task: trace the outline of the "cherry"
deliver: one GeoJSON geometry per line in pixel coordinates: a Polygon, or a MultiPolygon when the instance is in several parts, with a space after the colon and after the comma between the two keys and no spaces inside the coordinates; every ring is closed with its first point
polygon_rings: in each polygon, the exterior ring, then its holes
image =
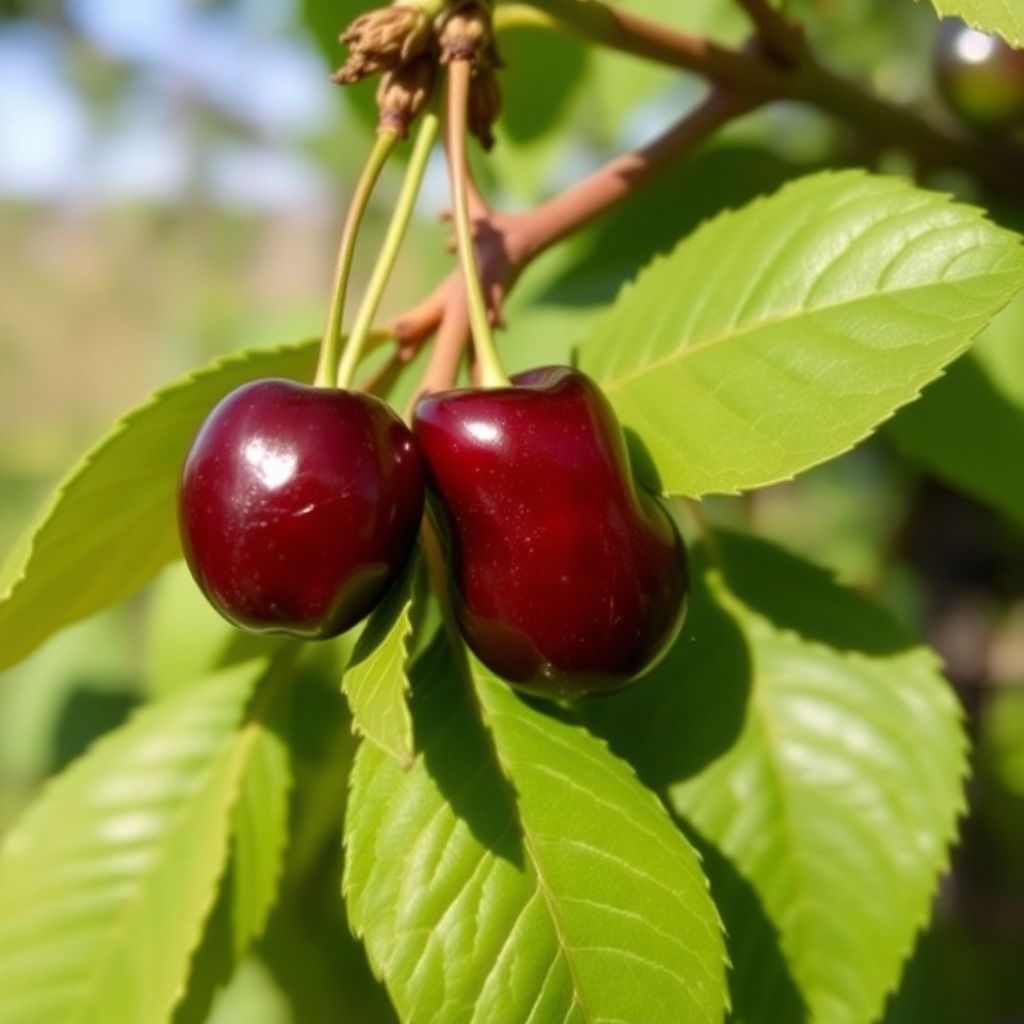
{"type": "Polygon", "coordinates": [[[981,127],[1011,127],[1024,123],[1024,52],[1013,48],[999,37],[972,29],[958,19],[947,19],[941,23],[936,37],[934,61],[937,83],[949,106],[963,118],[981,127]]]}
{"type": "Polygon", "coordinates": [[[449,529],[456,615],[469,646],[490,669],[529,692],[556,696],[615,690],[646,670],[665,651],[681,624],[688,582],[685,548],[669,516],[654,498],[635,487],[622,431],[606,398],[591,379],[568,367],[549,367],[516,375],[509,387],[457,390],[425,397],[417,406],[412,427],[449,529]]]}
{"type": "Polygon", "coordinates": [[[410,431],[383,402],[367,394],[305,386],[287,380],[267,379],[247,384],[230,393],[214,408],[199,431],[184,466],[179,495],[180,528],[186,559],[198,584],[215,608],[234,624],[252,631],[287,633],[308,638],[328,637],[348,629],[371,611],[400,572],[413,547],[421,519],[424,497],[422,468],[410,431]]]}

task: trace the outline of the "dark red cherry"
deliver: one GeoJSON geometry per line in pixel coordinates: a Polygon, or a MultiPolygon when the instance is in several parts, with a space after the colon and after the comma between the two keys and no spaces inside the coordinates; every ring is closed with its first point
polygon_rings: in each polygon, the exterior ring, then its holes
{"type": "Polygon", "coordinates": [[[605,396],[587,376],[566,367],[551,367],[517,375],[509,387],[457,390],[426,397],[417,406],[412,427],[447,521],[457,614],[467,643],[490,669],[526,690],[551,696],[615,690],[651,666],[673,639],[681,623],[688,583],[686,553],[676,529],[662,505],[635,486],[621,429],[605,396]]]}
{"type": "Polygon", "coordinates": [[[941,92],[953,110],[966,120],[982,127],[1012,127],[1024,124],[1024,51],[1015,49],[999,37],[974,30],[958,19],[947,19],[942,22],[937,33],[935,47],[935,75],[941,92]]]}
{"type": "Polygon", "coordinates": [[[213,605],[231,622],[256,632],[282,632],[309,638],[329,637],[348,629],[371,611],[400,572],[413,547],[421,519],[424,496],[422,466],[410,431],[383,402],[367,394],[305,386],[287,380],[266,379],[243,385],[217,404],[199,431],[184,466],[179,495],[180,528],[186,559],[199,585],[213,605]]]}

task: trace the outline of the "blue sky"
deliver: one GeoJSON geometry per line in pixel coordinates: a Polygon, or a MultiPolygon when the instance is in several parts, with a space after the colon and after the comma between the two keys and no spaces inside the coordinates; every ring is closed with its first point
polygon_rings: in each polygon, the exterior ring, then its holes
{"type": "Polygon", "coordinates": [[[121,0],[73,0],[66,6],[76,27],[97,51],[137,68],[137,84],[99,125],[75,90],[70,71],[71,45],[58,31],[27,20],[0,31],[0,196],[89,204],[110,199],[171,199],[181,192],[193,170],[187,110],[192,97],[251,127],[252,140],[219,142],[205,151],[203,186],[214,199],[242,207],[285,208],[320,203],[326,186],[313,162],[305,160],[295,144],[327,127],[332,109],[327,70],[316,52],[296,35],[292,0],[242,0],[227,11],[205,10],[183,0],[150,0],[129,4],[121,0]]]}

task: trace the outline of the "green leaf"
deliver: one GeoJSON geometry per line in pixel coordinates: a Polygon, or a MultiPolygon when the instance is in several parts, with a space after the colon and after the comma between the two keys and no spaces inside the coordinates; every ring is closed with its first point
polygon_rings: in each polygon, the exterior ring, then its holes
{"type": "Polygon", "coordinates": [[[737,1020],[790,1021],[802,1003],[813,1024],[861,1024],[878,1018],[928,913],[964,804],[963,782],[967,768],[960,709],[931,652],[914,644],[880,608],[836,584],[826,573],[764,542],[725,533],[719,537],[720,566],[710,565],[698,552],[692,612],[682,636],[661,666],[627,692],[587,707],[588,719],[650,784],[665,790],[672,806],[705,847],[708,874],[730,938],[732,996],[737,1020]]]}
{"type": "Polygon", "coordinates": [[[1024,335],[1024,299],[1018,298],[996,318],[968,355],[951,366],[946,375],[927,390],[920,401],[901,411],[886,429],[901,450],[938,477],[988,503],[1024,525],[1024,462],[1019,453],[1024,450],[1024,363],[1021,340],[1024,335]]]}
{"type": "Polygon", "coordinates": [[[579,349],[579,365],[601,383],[625,425],[638,431],[660,471],[667,491],[691,495],[744,490],[784,479],[845,451],[918,394],[1024,284],[1024,250],[1018,237],[987,222],[979,211],[890,178],[845,171],[809,176],[737,212],[721,215],[682,242],[668,258],[656,260],[620,298],[579,349]]]}
{"type": "Polygon", "coordinates": [[[999,692],[991,701],[985,713],[982,750],[988,771],[999,781],[1000,787],[1017,799],[1024,807],[1024,687],[1018,686],[999,692]]]}
{"type": "Polygon", "coordinates": [[[505,66],[497,75],[503,97],[502,124],[510,139],[518,143],[530,140],[558,124],[572,95],[586,75],[589,52],[579,40],[548,31],[518,28],[500,33],[498,47],[505,66]]]}
{"type": "Polygon", "coordinates": [[[413,753],[412,721],[407,704],[409,688],[407,664],[413,627],[413,608],[419,572],[419,557],[410,563],[403,575],[371,616],[357,643],[343,678],[343,687],[352,711],[354,725],[358,732],[382,748],[406,767],[411,764],[413,753]]]}
{"type": "Polygon", "coordinates": [[[344,906],[334,872],[319,871],[324,884],[291,888],[272,916],[267,935],[260,944],[259,953],[292,1003],[294,1024],[391,1024],[398,1019],[383,987],[372,975],[363,946],[353,935],[344,914],[344,906]]]}
{"type": "Polygon", "coordinates": [[[279,725],[265,722],[253,722],[247,727],[251,732],[247,764],[233,815],[233,839],[231,873],[231,910],[233,945],[236,961],[242,959],[253,941],[262,934],[278,895],[289,831],[289,800],[292,782],[288,750],[279,725]]]}
{"type": "Polygon", "coordinates": [[[54,782],[10,834],[0,852],[0,1016],[2,1024],[131,1021],[165,1021],[182,990],[227,858],[232,809],[252,746],[252,729],[241,727],[251,698],[268,669],[262,660],[226,670],[182,695],[144,710],[124,728],[104,739],[54,782]]]}
{"type": "Polygon", "coordinates": [[[472,674],[443,631],[414,667],[413,712],[419,754],[407,772],[374,745],[363,742],[357,755],[346,827],[345,891],[351,924],[366,943],[372,966],[386,983],[401,1019],[449,1024],[568,1020],[583,1022],[719,1021],[724,1015],[724,959],[719,923],[695,852],[632,772],[579,726],[528,704],[477,665],[472,674]]]}
{"type": "Polygon", "coordinates": [[[309,644],[297,666],[289,709],[288,738],[295,785],[286,870],[289,878],[300,879],[318,874],[325,857],[331,856],[340,844],[341,828],[348,796],[348,779],[357,744],[348,707],[338,684],[345,659],[327,658],[332,652],[320,644],[309,644]]]}
{"type": "Polygon", "coordinates": [[[317,343],[305,342],[292,346],[239,353],[217,361],[206,368],[156,392],[150,400],[124,417],[63,481],[0,575],[0,669],[15,663],[61,627],[85,617],[133,593],[180,553],[176,512],[176,490],[181,467],[196,430],[214,405],[231,390],[252,379],[276,376],[309,380],[315,363],[317,343]]]}
{"type": "Polygon", "coordinates": [[[230,624],[216,612],[199,589],[185,563],[180,561],[168,566],[161,572],[151,590],[144,639],[145,677],[147,693],[154,699],[162,699],[196,683],[215,670],[259,657],[270,657],[287,642],[281,636],[247,633],[230,624]]]}
{"type": "MultiPolygon", "coordinates": [[[[239,969],[243,967],[253,942],[264,933],[272,909],[278,901],[287,840],[291,775],[287,748],[276,730],[256,720],[246,725],[250,746],[248,760],[232,815],[231,857],[215,905],[207,921],[200,946],[192,958],[185,995],[175,1008],[173,1024],[207,1024],[213,1006],[230,988],[239,969]]],[[[289,678],[289,688],[294,687],[294,678],[289,678]]]]}
{"type": "Polygon", "coordinates": [[[1013,46],[1024,47],[1024,9],[1017,0],[932,0],[933,5],[941,17],[959,17],[974,28],[989,33],[998,33],[1013,46]]]}

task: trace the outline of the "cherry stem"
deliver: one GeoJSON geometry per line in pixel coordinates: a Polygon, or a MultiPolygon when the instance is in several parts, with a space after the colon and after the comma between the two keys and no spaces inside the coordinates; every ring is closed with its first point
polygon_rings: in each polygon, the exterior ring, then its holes
{"type": "Polygon", "coordinates": [[[447,149],[457,243],[464,282],[475,355],[481,371],[481,381],[484,387],[506,386],[509,382],[503,369],[494,343],[478,268],[468,198],[470,188],[467,161],[467,116],[471,68],[469,60],[457,59],[449,63],[448,82],[448,102],[446,123],[447,149]]]}
{"type": "Polygon", "coordinates": [[[358,232],[376,182],[399,137],[393,132],[385,131],[378,135],[364,166],[348,208],[340,242],[327,323],[321,345],[315,380],[316,385],[322,387],[334,387],[334,371],[337,364],[342,332],[345,300],[358,232]]]}
{"type": "MultiPolygon", "coordinates": [[[[500,304],[524,268],[539,254],[580,227],[620,203],[731,120],[757,106],[755,101],[715,88],[700,103],[654,140],[637,150],[620,155],[566,191],[525,213],[508,214],[486,210],[482,216],[487,224],[478,241],[485,288],[495,316],[500,315],[500,304]]],[[[437,331],[430,364],[420,387],[423,392],[451,386],[451,378],[462,352],[466,299],[462,275],[455,270],[426,298],[392,322],[392,332],[407,349],[420,344],[437,331]]]]}
{"type": "Polygon", "coordinates": [[[398,199],[390,220],[382,247],[357,313],[337,371],[336,383],[339,388],[346,388],[350,386],[361,358],[370,340],[372,325],[410,222],[429,156],[437,134],[439,122],[435,114],[428,112],[422,118],[398,199]]]}

